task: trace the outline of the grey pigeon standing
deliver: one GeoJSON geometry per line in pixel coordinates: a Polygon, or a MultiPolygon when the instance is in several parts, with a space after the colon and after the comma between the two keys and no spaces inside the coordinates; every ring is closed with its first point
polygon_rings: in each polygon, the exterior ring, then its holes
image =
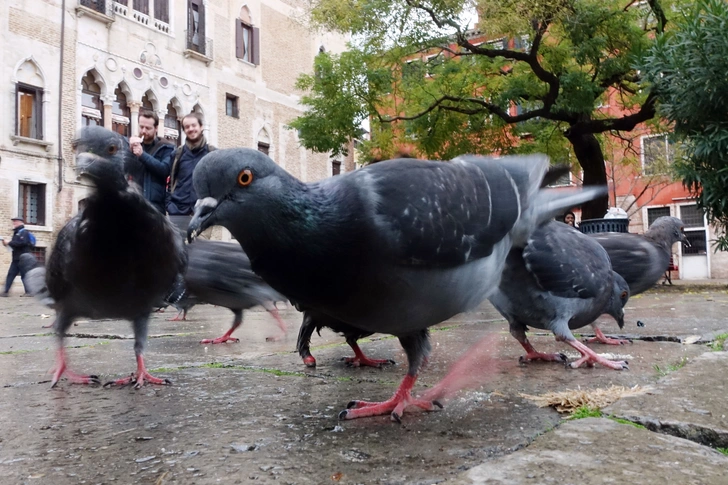
{"type": "Polygon", "coordinates": [[[239,339],[230,336],[242,324],[243,311],[258,305],[262,306],[273,316],[282,332],[286,334],[286,326],[279,316],[275,305],[276,301],[286,301],[285,297],[273,289],[251,270],[249,259],[237,243],[233,243],[198,239],[187,246],[188,264],[184,277],[178,283],[177,291],[167,297],[170,303],[182,307],[185,312],[195,304],[206,303],[230,309],[235,314],[231,328],[220,338],[201,340],[202,344],[218,344],[230,341],[239,342],[239,339]],[[180,289],[182,294],[175,295],[180,289]]]}
{"type": "Polygon", "coordinates": [[[679,242],[689,246],[684,230],[684,224],[679,218],[664,216],[655,220],[644,235],[610,232],[590,234],[598,243],[603,246],[609,255],[613,269],[623,277],[629,285],[632,297],[653,287],[664,274],[669,265],[672,254],[672,247],[674,243],[679,242]]]}
{"type": "MultiPolygon", "coordinates": [[[[673,243],[680,242],[689,247],[690,243],[684,233],[684,224],[679,218],[664,216],[655,220],[644,235],[611,232],[590,234],[607,252],[610,258],[613,270],[622,276],[628,283],[632,297],[653,287],[664,274],[669,266],[673,243]]],[[[615,339],[605,336],[597,326],[593,324],[596,336],[588,342],[598,342],[611,345],[617,345],[629,342],[629,340],[615,339]]]]}
{"type": "Polygon", "coordinates": [[[420,369],[430,352],[428,328],[481,303],[497,285],[511,244],[526,240],[537,224],[555,216],[559,212],[605,193],[603,188],[576,189],[569,191],[540,190],[540,186],[549,166],[548,158],[540,155],[497,158],[465,156],[446,162],[400,159],[377,163],[353,172],[312,183],[302,183],[258,150],[240,148],[214,151],[202,159],[194,171],[194,186],[199,198],[188,232],[192,236],[215,224],[228,228],[251,259],[252,269],[277,290],[301,306],[319,312],[366,332],[380,332],[397,336],[408,357],[408,372],[394,396],[386,402],[352,401],[339,419],[388,414],[397,421],[409,405],[432,411],[440,403],[414,399],[410,394],[420,369]]]}
{"type": "Polygon", "coordinates": [[[614,362],[601,357],[575,338],[570,331],[590,324],[603,313],[611,314],[623,327],[623,308],[629,297],[629,289],[625,280],[612,270],[607,252],[590,237],[563,223],[552,221],[538,228],[532,235],[525,246],[514,246],[509,253],[498,290],[489,297],[492,304],[509,322],[511,333],[528,353],[522,360],[541,360],[567,362],[564,354],[545,354],[536,352],[526,337],[526,329],[530,327],[553,331],[557,341],[563,341],[581,353],[582,357],[569,365],[575,368],[584,363],[591,365],[596,363],[618,370],[627,369],[627,362],[614,362]]]}
{"type": "Polygon", "coordinates": [[[312,310],[303,309],[303,319],[297,342],[297,350],[305,365],[309,367],[316,367],[316,360],[310,352],[310,339],[314,331],[320,334],[321,328],[327,328],[344,335],[347,343],[355,353],[354,357],[347,357],[343,359],[347,364],[356,367],[364,366],[373,367],[381,367],[381,366],[396,363],[390,359],[371,359],[364,354],[358,345],[358,340],[365,338],[373,334],[373,332],[364,331],[343,322],[323,313],[312,310]]]}
{"type": "Polygon", "coordinates": [[[20,255],[19,259],[19,263],[21,270],[25,275],[25,284],[29,293],[38,299],[45,305],[52,308],[54,304],[54,300],[50,297],[46,283],[46,268],[38,260],[35,256],[30,253],[25,253],[20,255]]]}
{"type": "Polygon", "coordinates": [[[68,369],[63,343],[65,332],[77,317],[124,319],[133,322],[137,371],[129,377],[108,383],[122,385],[133,383],[138,388],[146,383],[164,384],[170,381],[151,376],[146,369],[143,354],[147,338],[149,316],[154,304],[160,300],[172,285],[176,275],[184,270],[185,260],[183,244],[172,225],[139,192],[127,182],[125,161],[128,155],[124,139],[114,132],[98,127],[88,127],[81,130],[76,144],[76,174],[96,187],[88,198],[85,209],[65,225],[59,233],[48,262],[46,280],[49,293],[55,302],[56,314],[55,328],[58,338],[57,365],[53,374],[52,387],[65,375],[72,383],[98,383],[97,376],[75,374],[68,369]]]}

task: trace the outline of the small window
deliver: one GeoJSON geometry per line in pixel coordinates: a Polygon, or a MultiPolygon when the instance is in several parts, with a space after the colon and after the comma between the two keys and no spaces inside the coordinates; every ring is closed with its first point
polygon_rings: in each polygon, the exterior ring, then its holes
{"type": "Polygon", "coordinates": [[[341,161],[336,160],[332,160],[332,176],[340,175],[341,171],[341,161]]]}
{"type": "Polygon", "coordinates": [[[657,218],[665,216],[670,216],[670,207],[658,207],[656,208],[647,208],[648,223],[648,227],[652,225],[657,218]]]}
{"type": "Polygon", "coordinates": [[[254,27],[240,19],[236,19],[236,57],[244,61],[257,65],[259,64],[259,29],[254,27]]]}
{"type": "Polygon", "coordinates": [[[112,130],[123,136],[129,136],[130,128],[130,118],[131,114],[130,109],[127,104],[126,96],[123,92],[120,87],[117,87],[115,91],[115,98],[112,104],[112,130]]]}
{"type": "Polygon", "coordinates": [[[270,144],[262,142],[258,142],[258,150],[266,155],[269,155],[270,144]]]}
{"type": "Polygon", "coordinates": [[[143,13],[141,14],[148,15],[149,13],[149,0],[133,0],[133,9],[138,12],[143,13]]]}
{"type": "Polygon", "coordinates": [[[23,137],[37,139],[43,139],[42,126],[42,89],[35,87],[18,83],[17,86],[17,106],[16,129],[16,135],[23,137]]]}
{"type": "Polygon", "coordinates": [[[226,94],[226,115],[233,117],[238,118],[238,97],[230,94],[226,94]]]}
{"type": "Polygon", "coordinates": [[[95,81],[91,73],[87,73],[82,80],[82,126],[104,126],[103,113],[103,103],[100,96],[100,87],[95,81]]]}
{"type": "Polygon", "coordinates": [[[26,224],[44,226],[45,224],[45,199],[46,185],[37,183],[19,183],[18,214],[25,219],[26,224]]]}
{"type": "Polygon", "coordinates": [[[705,226],[704,221],[704,214],[703,210],[699,209],[695,203],[691,205],[686,205],[680,206],[680,218],[684,224],[686,228],[701,228],[705,226]]]}
{"type": "Polygon", "coordinates": [[[643,172],[647,176],[654,175],[666,174],[671,163],[674,158],[674,146],[666,134],[653,136],[645,136],[641,138],[642,146],[643,172]]]}
{"type": "Polygon", "coordinates": [[[154,18],[160,21],[165,23],[169,23],[169,0],[154,0],[154,18]]]}

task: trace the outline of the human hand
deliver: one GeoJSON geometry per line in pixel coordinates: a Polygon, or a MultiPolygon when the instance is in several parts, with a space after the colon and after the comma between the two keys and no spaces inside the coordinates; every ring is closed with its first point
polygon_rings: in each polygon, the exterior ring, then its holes
{"type": "Polygon", "coordinates": [[[131,150],[134,155],[138,157],[142,155],[143,151],[142,145],[139,143],[132,143],[134,144],[130,144],[131,150]]]}

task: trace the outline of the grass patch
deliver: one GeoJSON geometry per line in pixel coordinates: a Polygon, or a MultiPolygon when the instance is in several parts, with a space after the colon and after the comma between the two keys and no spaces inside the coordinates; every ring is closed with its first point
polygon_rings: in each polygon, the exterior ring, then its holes
{"type": "Polygon", "coordinates": [[[654,368],[657,373],[659,377],[663,377],[671,373],[680,369],[685,366],[688,362],[687,357],[682,357],[680,361],[674,364],[669,364],[663,367],[656,364],[655,363],[654,368]]]}
{"type": "Polygon", "coordinates": [[[723,351],[724,349],[725,341],[728,340],[728,333],[724,333],[715,337],[712,342],[708,345],[712,351],[723,351]]]}
{"type": "Polygon", "coordinates": [[[639,429],[647,429],[646,427],[642,425],[629,420],[618,418],[615,417],[610,415],[608,418],[618,423],[632,426],[639,429]]]}
{"type": "Polygon", "coordinates": [[[588,418],[600,418],[604,416],[600,409],[590,407],[585,405],[576,409],[568,419],[572,420],[588,418]]]}
{"type": "Polygon", "coordinates": [[[728,448],[716,448],[716,450],[723,454],[728,456],[728,448]]]}
{"type": "Polygon", "coordinates": [[[5,351],[0,352],[0,355],[14,355],[28,353],[35,352],[35,350],[21,349],[23,350],[5,351]]]}

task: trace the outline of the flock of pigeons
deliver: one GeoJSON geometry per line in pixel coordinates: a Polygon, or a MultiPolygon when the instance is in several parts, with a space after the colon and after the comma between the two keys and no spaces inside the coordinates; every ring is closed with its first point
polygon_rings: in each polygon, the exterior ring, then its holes
{"type": "MultiPolygon", "coordinates": [[[[574,338],[571,330],[591,324],[603,313],[611,314],[622,328],[627,298],[652,286],[668,267],[672,243],[686,241],[681,220],[669,217],[658,218],[645,236],[611,233],[589,236],[552,219],[559,213],[606,193],[604,188],[588,187],[559,190],[545,188],[567,169],[551,167],[547,157],[538,155],[492,158],[468,155],[444,162],[403,159],[381,162],[343,175],[312,183],[300,182],[259,151],[244,148],[215,150],[201,160],[194,172],[194,185],[199,198],[185,243],[173,226],[128,183],[125,174],[132,160],[122,137],[100,127],[83,128],[76,142],[76,171],[96,187],[85,209],[61,229],[47,265],[28,271],[30,290],[55,308],[58,351],[52,386],[63,376],[73,383],[99,383],[98,376],[77,374],[68,369],[63,343],[66,330],[78,317],[126,319],[133,323],[137,372],[106,385],[166,384],[170,381],[151,376],[143,363],[149,315],[163,300],[185,311],[197,303],[211,303],[231,309],[235,316],[229,332],[206,343],[230,342],[246,308],[263,304],[286,330],[275,309],[275,301],[291,301],[304,315],[297,346],[305,365],[316,365],[308,345],[313,332],[327,327],[343,334],[355,353],[351,364],[380,366],[392,361],[367,359],[356,340],[376,332],[396,335],[407,355],[409,369],[395,394],[387,402],[351,401],[339,417],[343,419],[388,414],[397,422],[408,406],[434,411],[441,403],[412,397],[411,391],[430,350],[428,328],[489,299],[509,322],[511,333],[527,351],[525,358],[567,362],[565,355],[537,353],[526,337],[527,327],[547,329],[583,356],[569,365],[598,364],[615,369],[627,369],[627,362],[608,361],[574,338]],[[193,238],[212,225],[225,226],[239,243],[222,243],[193,238]]],[[[613,344],[624,342],[607,338],[595,327],[598,340],[613,344]]]]}

